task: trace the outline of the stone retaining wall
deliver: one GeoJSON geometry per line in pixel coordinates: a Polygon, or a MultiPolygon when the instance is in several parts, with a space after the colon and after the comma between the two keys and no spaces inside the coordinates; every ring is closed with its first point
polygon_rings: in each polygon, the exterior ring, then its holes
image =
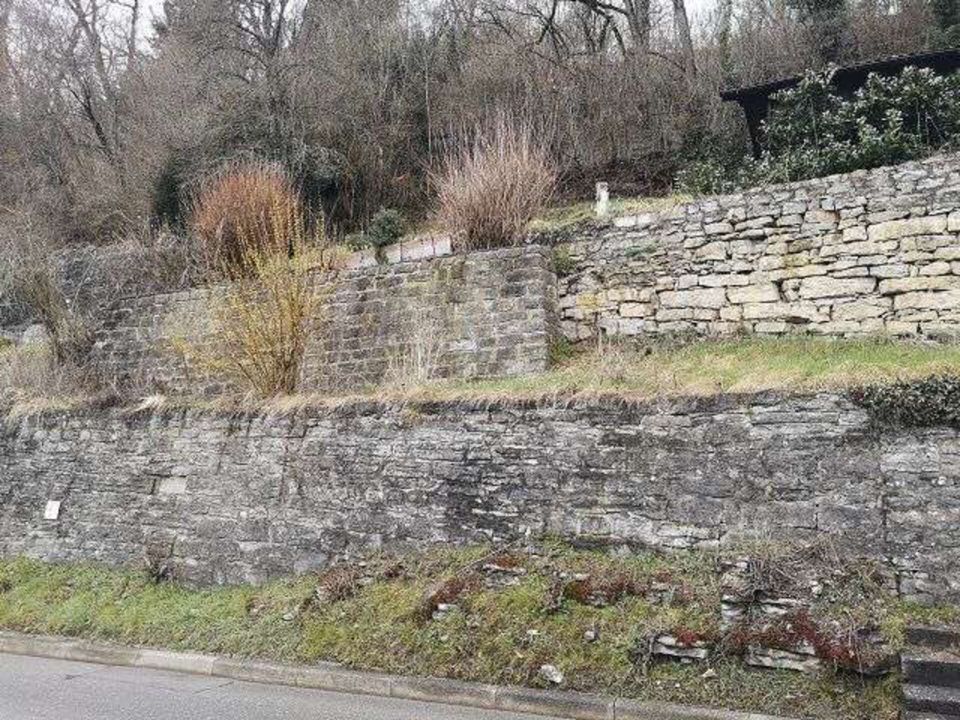
{"type": "Polygon", "coordinates": [[[610,400],[575,406],[528,403],[427,405],[395,407],[372,404],[308,411],[293,417],[237,416],[179,412],[134,415],[103,411],[24,420],[0,436],[0,554],[140,564],[146,551],[170,553],[183,578],[200,583],[254,581],[314,569],[361,549],[509,539],[544,532],[585,541],[670,548],[725,546],[753,536],[779,542],[830,535],[845,546],[883,558],[896,571],[903,596],[920,599],[960,599],[960,434],[952,429],[876,430],[865,413],[842,396],[826,395],[790,398],[761,395],[630,405],[610,400]],[[61,502],[58,519],[43,520],[48,501],[61,502]]]}
{"type": "Polygon", "coordinates": [[[571,339],[585,339],[600,333],[629,336],[690,332],[718,336],[742,331],[775,335],[797,332],[844,336],[886,333],[897,336],[953,337],[960,333],[960,155],[954,154],[896,166],[748,191],[682,205],[668,212],[624,216],[577,236],[559,248],[570,271],[560,282],[560,304],[564,333],[571,339]]]}
{"type": "MultiPolygon", "coordinates": [[[[473,378],[542,372],[547,367],[551,341],[556,334],[556,282],[548,252],[538,246],[356,268],[345,272],[332,285],[319,278],[326,301],[308,337],[301,390],[354,388],[393,379],[437,377],[473,378]]],[[[198,289],[181,292],[127,298],[114,303],[103,315],[103,325],[98,331],[91,361],[108,377],[136,383],[138,387],[165,393],[214,389],[223,383],[203,373],[191,359],[205,343],[214,342],[214,310],[220,289],[198,289]]]]}

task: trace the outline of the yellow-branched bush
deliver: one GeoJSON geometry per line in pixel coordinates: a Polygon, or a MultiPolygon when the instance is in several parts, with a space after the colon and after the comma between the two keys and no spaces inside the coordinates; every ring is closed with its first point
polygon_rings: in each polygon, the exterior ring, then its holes
{"type": "MultiPolygon", "coordinates": [[[[212,337],[195,344],[185,343],[180,348],[189,364],[234,388],[263,398],[295,392],[309,333],[322,331],[323,287],[330,287],[330,277],[318,278],[318,274],[336,270],[343,258],[341,250],[327,242],[320,223],[312,230],[307,227],[302,206],[286,193],[271,190],[268,197],[235,201],[241,219],[225,213],[220,226],[230,228],[229,245],[220,244],[221,252],[206,252],[205,274],[211,283],[220,283],[211,295],[212,337]]],[[[240,192],[255,186],[245,176],[237,181],[224,177],[213,193],[218,199],[227,187],[240,192]]],[[[194,228],[205,226],[206,218],[195,217],[194,228]]],[[[196,213],[204,215],[208,206],[202,200],[196,213]]]]}

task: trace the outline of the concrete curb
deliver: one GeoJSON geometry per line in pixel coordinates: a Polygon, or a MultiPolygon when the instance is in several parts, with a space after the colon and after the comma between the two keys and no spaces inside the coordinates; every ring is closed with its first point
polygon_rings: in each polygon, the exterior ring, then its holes
{"type": "Polygon", "coordinates": [[[83,640],[36,636],[0,631],[0,653],[57,659],[107,665],[145,668],[219,677],[240,681],[290,686],[310,689],[377,696],[486,709],[544,715],[575,720],[789,720],[771,716],[653,702],[641,702],[612,697],[562,691],[546,691],[515,687],[502,687],[444,679],[397,677],[378,673],[354,671],[330,662],[307,666],[252,660],[242,660],[202,654],[120,646],[83,640]]]}

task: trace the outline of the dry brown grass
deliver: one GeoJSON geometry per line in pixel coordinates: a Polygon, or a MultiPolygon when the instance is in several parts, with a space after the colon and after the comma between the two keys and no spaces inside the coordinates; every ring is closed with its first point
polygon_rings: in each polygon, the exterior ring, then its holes
{"type": "Polygon", "coordinates": [[[27,416],[39,415],[48,412],[68,411],[90,403],[97,390],[89,372],[73,364],[58,361],[51,346],[45,343],[0,349],[0,403],[3,407],[8,421],[27,416]]]}
{"type": "Polygon", "coordinates": [[[545,206],[553,194],[557,183],[557,171],[546,148],[536,142],[534,129],[530,124],[501,117],[488,129],[476,131],[471,139],[454,146],[447,155],[441,169],[433,178],[439,199],[438,222],[453,234],[456,246],[461,250],[487,249],[515,244],[522,236],[528,224],[545,206]]]}
{"type": "Polygon", "coordinates": [[[0,226],[0,277],[2,281],[0,292],[25,305],[37,321],[43,324],[49,334],[54,355],[59,362],[77,363],[89,348],[91,337],[89,322],[67,295],[56,259],[57,245],[50,230],[39,225],[26,212],[9,212],[0,226]]]}
{"type": "Polygon", "coordinates": [[[255,268],[246,267],[244,263],[254,259],[251,253],[275,253],[288,248],[288,239],[301,230],[304,210],[296,189],[286,174],[279,166],[267,163],[245,162],[231,164],[202,183],[195,201],[191,219],[191,228],[201,244],[207,267],[226,271],[230,276],[239,270],[244,273],[255,272],[255,268]]]}

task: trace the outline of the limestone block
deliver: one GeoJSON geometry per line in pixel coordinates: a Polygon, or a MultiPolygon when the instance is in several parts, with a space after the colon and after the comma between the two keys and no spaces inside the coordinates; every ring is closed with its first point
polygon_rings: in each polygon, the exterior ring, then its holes
{"type": "Polygon", "coordinates": [[[879,292],[883,295],[892,295],[909,292],[932,290],[943,290],[960,289],[960,278],[953,276],[926,276],[920,277],[893,278],[879,281],[879,292]]]}
{"type": "Polygon", "coordinates": [[[893,309],[893,303],[891,298],[873,298],[868,300],[856,301],[835,305],[833,311],[832,319],[842,321],[858,321],[866,319],[882,317],[893,309]]]}
{"type": "Polygon", "coordinates": [[[735,227],[735,231],[739,232],[745,230],[763,228],[771,226],[775,223],[775,219],[770,214],[750,219],[738,223],[735,227]]]}
{"type": "Polygon", "coordinates": [[[630,302],[621,304],[619,308],[619,312],[622,317],[629,318],[640,318],[647,317],[653,313],[652,305],[647,303],[640,303],[630,302]]]}
{"type": "Polygon", "coordinates": [[[821,298],[851,296],[862,295],[874,292],[877,281],[873,278],[862,278],[838,279],[827,277],[820,277],[816,278],[807,278],[802,281],[799,294],[803,298],[821,298]]]}
{"type": "Polygon", "coordinates": [[[864,256],[886,256],[891,254],[896,251],[898,244],[896,241],[888,241],[882,242],[869,240],[861,242],[842,243],[834,245],[824,246],[820,251],[821,257],[829,257],[841,255],[864,256]]]}
{"type": "Polygon", "coordinates": [[[960,232],[960,211],[954,211],[949,214],[947,220],[947,230],[950,232],[960,232]]]}
{"type": "Polygon", "coordinates": [[[893,263],[870,267],[870,275],[879,278],[883,279],[908,277],[910,270],[909,266],[903,263],[893,263]]]}
{"type": "Polygon", "coordinates": [[[947,275],[951,273],[951,267],[949,262],[943,261],[937,261],[924,266],[920,268],[919,272],[921,276],[932,276],[947,275]]]}
{"type": "Polygon", "coordinates": [[[777,286],[773,283],[763,283],[765,284],[752,285],[743,287],[731,288],[728,291],[728,297],[730,302],[736,304],[778,302],[780,299],[780,294],[777,286]]]}
{"type": "Polygon", "coordinates": [[[889,320],[885,322],[884,327],[887,333],[897,336],[912,336],[918,333],[919,326],[917,322],[912,322],[896,320],[889,320]]]}
{"type": "Polygon", "coordinates": [[[719,222],[705,225],[703,229],[704,233],[709,236],[716,235],[730,234],[734,232],[734,226],[728,222],[719,222]]]}
{"type": "Polygon", "coordinates": [[[786,322],[780,321],[762,321],[756,323],[753,328],[754,332],[760,334],[776,334],[774,335],[784,334],[789,331],[789,326],[786,322]]]}
{"type": "Polygon", "coordinates": [[[947,217],[943,215],[903,219],[880,221],[870,226],[868,232],[869,239],[875,241],[881,241],[918,235],[939,234],[947,230],[947,217]]]}
{"type": "Polygon", "coordinates": [[[666,291],[659,294],[660,303],[665,308],[702,307],[719,309],[727,303],[726,291],[721,288],[702,289],[675,291],[666,291]]]}
{"type": "Polygon", "coordinates": [[[934,257],[938,259],[949,260],[960,260],[960,245],[954,245],[949,247],[943,247],[939,248],[934,251],[934,257]]]}
{"type": "Polygon", "coordinates": [[[813,303],[805,302],[788,303],[784,302],[776,302],[772,303],[753,303],[743,305],[744,320],[788,320],[802,322],[826,322],[830,319],[828,313],[819,309],[813,303]]]}
{"type": "Polygon", "coordinates": [[[725,260],[728,256],[728,243],[721,241],[717,241],[702,246],[694,252],[694,257],[699,260],[725,260]]]}
{"type": "Polygon", "coordinates": [[[751,281],[749,276],[745,274],[735,273],[727,273],[725,274],[713,274],[701,276],[699,279],[700,286],[713,288],[722,287],[739,287],[749,285],[751,281]]]}
{"type": "Polygon", "coordinates": [[[960,307],[960,290],[948,290],[950,291],[911,292],[896,296],[894,305],[895,309],[941,309],[948,310],[960,307]]]}
{"type": "Polygon", "coordinates": [[[860,241],[867,241],[867,231],[866,227],[859,225],[844,229],[842,235],[842,241],[845,243],[860,241]]]}
{"type": "Polygon", "coordinates": [[[656,311],[655,319],[659,322],[672,322],[684,320],[690,320],[694,318],[694,309],[689,307],[683,308],[661,308],[656,311]]]}
{"type": "Polygon", "coordinates": [[[743,318],[743,311],[741,307],[731,306],[720,308],[719,315],[721,320],[728,322],[740,322],[743,318]]]}

